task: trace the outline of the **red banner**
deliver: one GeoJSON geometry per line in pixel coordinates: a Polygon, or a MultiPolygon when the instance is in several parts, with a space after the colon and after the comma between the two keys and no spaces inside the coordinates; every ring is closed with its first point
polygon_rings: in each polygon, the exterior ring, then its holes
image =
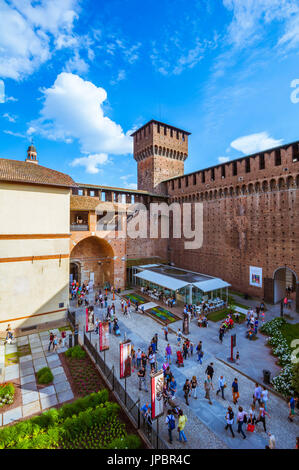
{"type": "Polygon", "coordinates": [[[99,325],[99,339],[100,351],[108,350],[109,348],[109,322],[100,322],[99,325]]]}
{"type": "Polygon", "coordinates": [[[131,373],[131,343],[129,340],[128,342],[120,343],[120,378],[130,377],[131,373]]]}
{"type": "Polygon", "coordinates": [[[164,377],[163,370],[160,370],[155,374],[151,376],[151,415],[153,421],[155,419],[164,414],[163,395],[164,377]]]}

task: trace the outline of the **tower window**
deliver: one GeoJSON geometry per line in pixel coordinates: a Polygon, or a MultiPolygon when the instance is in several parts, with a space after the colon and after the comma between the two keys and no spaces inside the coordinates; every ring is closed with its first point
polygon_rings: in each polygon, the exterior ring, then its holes
{"type": "Polygon", "coordinates": [[[299,160],[299,148],[298,144],[294,144],[292,147],[292,158],[293,162],[295,162],[299,160]]]}
{"type": "Polygon", "coordinates": [[[176,131],[176,138],[179,139],[179,133],[180,132],[176,131]]]}
{"type": "Polygon", "coordinates": [[[95,195],[95,194],[94,190],[90,190],[90,194],[88,194],[92,197],[96,196],[95,195]]]}
{"type": "Polygon", "coordinates": [[[236,176],[237,174],[237,162],[233,162],[233,176],[236,176]]]}
{"type": "Polygon", "coordinates": [[[83,190],[81,189],[78,190],[78,195],[81,196],[83,195],[83,190]]]}
{"type": "Polygon", "coordinates": [[[185,141],[185,134],[183,132],[182,136],[182,140],[185,141]]]}
{"type": "Polygon", "coordinates": [[[181,180],[179,177],[178,182],[178,188],[181,188],[181,180]]]}
{"type": "Polygon", "coordinates": [[[106,194],[107,193],[103,192],[101,194],[101,201],[105,202],[106,198],[106,194]]]}
{"type": "Polygon", "coordinates": [[[187,188],[188,184],[188,176],[186,176],[185,179],[185,185],[187,188]]]}
{"type": "Polygon", "coordinates": [[[174,180],[172,180],[171,185],[173,191],[174,189],[174,180]]]}
{"type": "Polygon", "coordinates": [[[170,136],[173,137],[173,130],[171,128],[170,132],[170,136]]]}
{"type": "Polygon", "coordinates": [[[275,166],[277,166],[281,165],[281,154],[280,149],[279,149],[275,151],[275,166]]]}
{"type": "Polygon", "coordinates": [[[225,178],[226,174],[225,170],[225,166],[223,165],[221,168],[221,174],[222,178],[225,178]]]}
{"type": "Polygon", "coordinates": [[[164,135],[167,135],[167,129],[165,125],[164,128],[164,135]]]}
{"type": "Polygon", "coordinates": [[[245,169],[246,173],[249,173],[250,171],[250,160],[249,158],[245,160],[245,169]]]}
{"type": "Polygon", "coordinates": [[[215,171],[213,167],[211,170],[211,180],[213,180],[214,182],[215,178],[215,171]]]}
{"type": "Polygon", "coordinates": [[[259,169],[261,170],[265,169],[265,158],[264,154],[260,154],[259,159],[259,169]]]}
{"type": "Polygon", "coordinates": [[[203,171],[201,175],[202,175],[202,183],[205,183],[205,172],[203,171]]]}
{"type": "Polygon", "coordinates": [[[196,174],[197,173],[193,174],[193,185],[196,185],[196,174]]]}
{"type": "Polygon", "coordinates": [[[157,127],[157,132],[160,133],[160,124],[158,124],[157,127]]]}

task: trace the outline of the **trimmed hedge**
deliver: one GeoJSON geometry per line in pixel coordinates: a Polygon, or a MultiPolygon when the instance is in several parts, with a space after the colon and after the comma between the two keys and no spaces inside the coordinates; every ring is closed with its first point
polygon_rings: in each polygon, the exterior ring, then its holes
{"type": "Polygon", "coordinates": [[[45,367],[41,369],[36,373],[37,377],[37,382],[40,384],[48,384],[54,381],[54,377],[50,368],[49,367],[45,367]]]}
{"type": "Polygon", "coordinates": [[[78,345],[75,346],[70,348],[65,352],[65,354],[68,358],[69,357],[76,359],[82,359],[86,357],[86,352],[78,345]]]}

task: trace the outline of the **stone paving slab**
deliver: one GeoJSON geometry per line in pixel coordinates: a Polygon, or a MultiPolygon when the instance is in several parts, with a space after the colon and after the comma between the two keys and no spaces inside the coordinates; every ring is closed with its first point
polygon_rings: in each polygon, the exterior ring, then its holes
{"type": "Polygon", "coordinates": [[[17,352],[17,345],[15,344],[6,344],[5,353],[5,354],[9,354],[17,352]]]}
{"type": "Polygon", "coordinates": [[[40,399],[44,399],[45,397],[50,396],[56,394],[55,388],[52,384],[51,386],[46,387],[42,389],[39,393],[40,397],[40,399]]]}
{"type": "Polygon", "coordinates": [[[46,365],[48,366],[52,369],[56,368],[61,366],[61,362],[59,361],[58,361],[53,362],[55,361],[52,362],[46,365]]]}
{"type": "Polygon", "coordinates": [[[37,386],[36,381],[33,381],[22,385],[21,391],[22,395],[23,396],[28,393],[32,392],[33,391],[37,391],[37,386]]]}
{"type": "Polygon", "coordinates": [[[30,375],[24,376],[20,378],[21,385],[25,385],[25,384],[33,382],[35,379],[35,375],[31,374],[33,375],[30,375]]]}
{"type": "Polygon", "coordinates": [[[55,389],[57,393],[63,392],[69,390],[71,390],[71,387],[68,381],[64,381],[57,384],[55,384],[55,389]]]}
{"type": "Polygon", "coordinates": [[[66,401],[71,400],[74,398],[73,392],[70,390],[66,391],[65,391],[58,393],[58,399],[59,403],[62,403],[66,401]]]}
{"type": "Polygon", "coordinates": [[[27,336],[23,337],[21,337],[17,339],[17,345],[22,346],[28,344],[29,341],[27,336]]]}
{"type": "Polygon", "coordinates": [[[22,369],[21,367],[20,376],[21,377],[23,377],[34,374],[34,368],[32,366],[22,369]]]}
{"type": "Polygon", "coordinates": [[[37,359],[44,358],[44,354],[43,352],[40,352],[36,353],[32,353],[32,357],[33,359],[37,359]]]}
{"type": "Polygon", "coordinates": [[[20,373],[18,365],[15,365],[7,367],[6,366],[4,375],[5,377],[5,381],[13,380],[19,378],[20,373]]]}
{"type": "Polygon", "coordinates": [[[33,360],[34,368],[37,371],[43,368],[48,366],[47,362],[45,361],[47,360],[39,359],[34,361],[33,360]]]}
{"type": "Polygon", "coordinates": [[[39,395],[37,391],[33,391],[29,393],[27,393],[22,396],[23,405],[26,405],[33,402],[38,400],[39,399],[39,395]]]}
{"type": "Polygon", "coordinates": [[[9,424],[13,422],[22,418],[22,406],[15,408],[4,413],[3,414],[3,425],[9,424]]]}
{"type": "Polygon", "coordinates": [[[60,384],[59,383],[67,381],[67,378],[65,373],[64,373],[54,376],[54,378],[53,382],[55,386],[56,389],[56,384],[60,384]]]}
{"type": "Polygon", "coordinates": [[[29,361],[32,361],[32,356],[31,354],[29,355],[23,356],[19,358],[19,363],[21,364],[25,363],[29,361]]]}
{"type": "Polygon", "coordinates": [[[51,367],[52,374],[54,375],[54,376],[62,374],[64,371],[63,367],[56,367],[52,369],[51,367]]]}
{"type": "Polygon", "coordinates": [[[27,417],[32,415],[41,411],[41,408],[40,401],[38,400],[23,406],[23,417],[27,417]]]}
{"type": "Polygon", "coordinates": [[[55,395],[48,396],[42,399],[41,400],[41,407],[43,410],[49,408],[58,404],[57,398],[55,393],[55,395]]]}
{"type": "Polygon", "coordinates": [[[42,346],[41,348],[40,346],[36,348],[31,348],[31,353],[34,354],[43,352],[42,346]]]}
{"type": "Polygon", "coordinates": [[[50,354],[47,358],[48,363],[50,363],[54,361],[60,361],[58,354],[54,353],[53,352],[51,356],[50,354]]]}

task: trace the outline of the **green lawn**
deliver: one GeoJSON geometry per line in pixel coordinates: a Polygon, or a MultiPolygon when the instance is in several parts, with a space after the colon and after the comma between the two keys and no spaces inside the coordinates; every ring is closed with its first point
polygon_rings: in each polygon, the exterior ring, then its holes
{"type": "MultiPolygon", "coordinates": [[[[225,308],[218,311],[208,313],[207,318],[212,321],[214,322],[218,322],[226,319],[228,314],[231,309],[229,308],[225,308]]],[[[243,323],[244,322],[246,317],[242,314],[240,312],[239,323],[243,323]]]]}
{"type": "Polygon", "coordinates": [[[287,323],[283,325],[280,330],[283,335],[287,341],[289,346],[293,339],[299,339],[299,323],[293,324],[287,323]]]}

